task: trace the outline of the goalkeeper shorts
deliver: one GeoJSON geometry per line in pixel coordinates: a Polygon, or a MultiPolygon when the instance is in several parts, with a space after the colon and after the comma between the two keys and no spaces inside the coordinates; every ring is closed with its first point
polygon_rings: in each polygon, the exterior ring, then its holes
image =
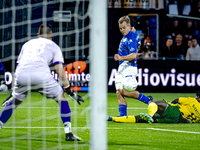
{"type": "Polygon", "coordinates": [[[40,93],[47,98],[51,98],[55,100],[59,100],[60,99],[63,92],[63,90],[61,86],[54,78],[50,73],[43,73],[35,71],[31,73],[22,73],[15,75],[15,80],[12,95],[15,98],[21,101],[23,101],[26,99],[28,92],[29,91],[34,90],[32,91],[36,91],[40,93]]]}

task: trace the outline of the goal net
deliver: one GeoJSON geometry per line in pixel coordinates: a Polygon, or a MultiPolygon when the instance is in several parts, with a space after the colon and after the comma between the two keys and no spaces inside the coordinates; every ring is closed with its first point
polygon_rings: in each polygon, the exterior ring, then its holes
{"type": "MultiPolygon", "coordinates": [[[[97,94],[95,88],[96,86],[95,79],[100,76],[90,72],[89,65],[91,69],[95,69],[95,67],[90,65],[92,55],[90,55],[91,47],[95,50],[94,43],[91,46],[90,39],[90,31],[95,22],[91,23],[92,18],[91,11],[91,6],[92,2],[89,0],[2,0],[0,3],[0,55],[0,81],[5,80],[9,90],[11,87],[16,66],[16,61],[21,50],[22,45],[29,40],[37,37],[38,27],[42,24],[47,24],[52,27],[53,35],[53,41],[60,46],[65,62],[64,67],[72,89],[80,94],[85,99],[85,103],[80,106],[75,102],[68,99],[72,115],[72,132],[82,138],[84,142],[81,144],[74,142],[73,144],[64,142],[64,131],[62,122],[60,118],[59,107],[53,100],[48,100],[35,92],[29,93],[26,99],[15,111],[11,117],[1,130],[0,142],[1,140],[0,149],[46,149],[50,148],[55,149],[74,149],[85,148],[87,149],[91,146],[88,141],[90,140],[91,118],[90,112],[93,105],[96,109],[96,104],[88,102],[89,100],[97,98],[92,93],[88,94],[90,89],[94,88],[93,92],[97,94]],[[90,88],[90,81],[93,80],[94,86],[90,88]],[[95,78],[90,80],[91,73],[95,78]]],[[[1,103],[6,99],[9,94],[8,92],[7,94],[0,92],[0,97],[1,103]]],[[[92,61],[94,65],[99,65],[95,60],[98,55],[95,54],[92,61]]],[[[52,74],[56,79],[58,78],[53,69],[55,67],[50,67],[52,70],[52,74]]],[[[106,63],[106,56],[103,55],[104,66],[106,63]]],[[[105,12],[103,16],[99,18],[106,20],[105,12]]],[[[104,83],[103,91],[107,90],[104,83]]],[[[100,71],[105,71],[101,69],[103,67],[99,66],[100,71]]],[[[105,104],[105,91],[103,97],[105,104]]],[[[102,106],[100,101],[97,105],[102,106]]],[[[104,0],[104,10],[106,3],[104,0]]],[[[94,13],[96,8],[92,8],[94,13]]],[[[99,30],[100,26],[99,26],[95,30],[99,30]]],[[[102,79],[106,81],[106,76],[102,79]]],[[[96,7],[97,1],[94,1],[96,7]]],[[[103,105],[103,110],[105,109],[105,105],[103,105]]],[[[104,29],[107,27],[103,24],[104,29]]],[[[1,106],[0,113],[3,109],[1,106]]],[[[103,130],[105,130],[105,121],[104,126],[103,130]]],[[[93,36],[93,38],[97,38],[97,36],[93,36]]],[[[96,133],[96,129],[92,132],[96,133]]],[[[105,115],[106,111],[102,114],[105,115]]],[[[106,52],[106,47],[104,47],[106,52]]]]}

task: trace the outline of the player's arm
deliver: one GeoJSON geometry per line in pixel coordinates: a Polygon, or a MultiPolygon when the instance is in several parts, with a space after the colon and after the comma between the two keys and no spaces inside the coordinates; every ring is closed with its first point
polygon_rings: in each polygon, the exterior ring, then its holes
{"type": "Polygon", "coordinates": [[[72,100],[76,101],[80,106],[81,103],[79,102],[84,102],[83,98],[82,97],[78,95],[73,91],[72,90],[70,86],[69,82],[66,76],[65,72],[63,68],[63,65],[61,64],[56,64],[55,66],[55,70],[58,75],[60,81],[64,89],[64,90],[69,96],[72,100]]]}
{"type": "Polygon", "coordinates": [[[137,53],[132,53],[126,56],[120,56],[119,54],[115,54],[114,58],[116,61],[123,60],[132,60],[136,58],[137,57],[137,53]]]}
{"type": "Polygon", "coordinates": [[[175,98],[177,99],[173,99],[171,102],[171,103],[176,104],[179,102],[179,98],[175,98]]]}
{"type": "Polygon", "coordinates": [[[69,82],[67,78],[66,77],[65,70],[64,72],[63,65],[61,64],[56,64],[55,66],[55,70],[58,75],[59,79],[59,80],[61,83],[63,87],[65,87],[69,86],[69,82]]]}

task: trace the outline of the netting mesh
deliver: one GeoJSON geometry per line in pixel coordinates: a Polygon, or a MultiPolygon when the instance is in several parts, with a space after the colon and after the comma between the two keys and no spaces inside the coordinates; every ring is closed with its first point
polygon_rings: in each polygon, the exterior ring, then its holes
{"type": "MultiPolygon", "coordinates": [[[[90,27],[89,20],[89,0],[0,0],[0,60],[4,67],[0,72],[0,80],[6,80],[8,84],[9,88],[11,88],[11,79],[5,79],[5,72],[9,72],[13,74],[15,70],[16,61],[21,49],[22,45],[29,40],[37,37],[38,27],[42,24],[48,24],[52,26],[53,36],[53,41],[61,47],[66,64],[74,61],[83,60],[87,60],[89,53],[89,31],[90,27]],[[70,20],[66,19],[65,12],[70,12],[71,16],[70,20]],[[61,16],[55,16],[55,11],[59,12],[61,16]]],[[[18,116],[18,113],[12,115],[12,120],[6,123],[5,128],[12,128],[12,135],[1,140],[1,142],[11,142],[14,149],[18,143],[15,142],[20,139],[28,139],[28,147],[23,147],[27,149],[32,149],[31,140],[35,138],[36,139],[42,136],[43,142],[41,149],[46,149],[48,136],[54,134],[58,135],[56,138],[58,142],[54,149],[63,149],[61,142],[63,139],[62,135],[64,132],[62,122],[60,118],[59,107],[51,107],[50,105],[55,102],[51,100],[44,100],[44,98],[36,102],[32,100],[32,93],[27,98],[26,103],[17,109],[26,109],[26,113],[25,118],[18,116]],[[16,136],[16,128],[27,128],[27,132],[21,134],[16,136]],[[36,129],[38,128],[43,130],[38,130],[38,133],[32,133],[33,128],[36,129]],[[34,116],[34,111],[38,111],[40,115],[38,116],[34,116]],[[52,125],[47,122],[55,122],[52,125]],[[48,114],[49,111],[55,113],[48,114]],[[47,131],[50,127],[51,131],[47,131]],[[35,122],[41,122],[38,124],[35,122]]],[[[72,113],[75,118],[73,118],[72,128],[74,133],[77,134],[77,115],[78,111],[76,102],[72,108],[71,106],[72,113]]],[[[86,115],[86,129],[89,125],[89,117],[88,113],[89,109],[81,111],[81,115],[86,115]]],[[[72,82],[73,86],[77,86],[78,82],[72,82]]],[[[83,99],[88,97],[86,94],[83,99]]],[[[77,146],[73,147],[77,149],[77,146]]]]}

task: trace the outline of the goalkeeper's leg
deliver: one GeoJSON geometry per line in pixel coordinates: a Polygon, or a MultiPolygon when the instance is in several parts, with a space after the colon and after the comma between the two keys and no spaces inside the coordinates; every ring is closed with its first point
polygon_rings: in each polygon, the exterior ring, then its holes
{"type": "Polygon", "coordinates": [[[11,95],[2,103],[2,107],[6,106],[7,103],[13,100],[13,96],[11,95]]]}
{"type": "Polygon", "coordinates": [[[73,134],[72,135],[71,126],[71,112],[68,102],[65,97],[64,92],[61,97],[61,101],[59,102],[60,112],[61,118],[63,122],[65,134],[66,134],[66,141],[81,141],[82,139],[73,134]]]}
{"type": "Polygon", "coordinates": [[[0,116],[0,129],[2,128],[5,123],[6,123],[13,113],[14,111],[19,105],[20,103],[21,105],[22,101],[20,101],[12,97],[12,100],[9,100],[9,101],[4,108],[0,116]]]}

